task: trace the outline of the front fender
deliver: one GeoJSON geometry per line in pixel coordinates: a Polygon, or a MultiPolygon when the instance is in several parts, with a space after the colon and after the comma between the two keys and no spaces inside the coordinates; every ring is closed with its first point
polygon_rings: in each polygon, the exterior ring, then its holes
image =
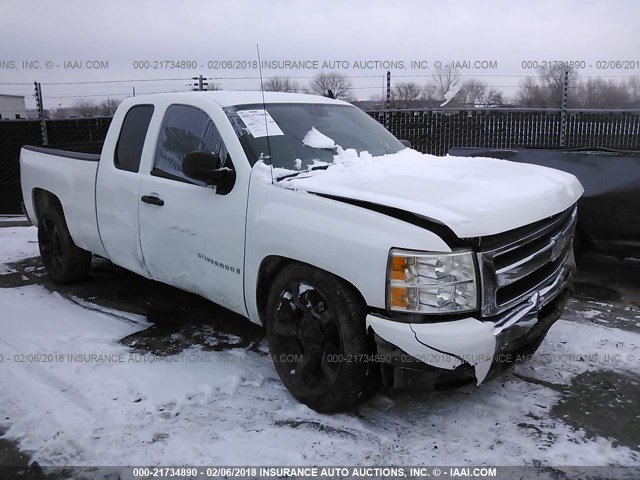
{"type": "Polygon", "coordinates": [[[300,191],[289,190],[252,177],[248,204],[245,264],[245,296],[250,319],[256,323],[260,323],[255,295],[260,265],[265,258],[274,255],[310,264],[340,277],[354,286],[360,293],[369,307],[385,309],[386,275],[389,250],[395,248],[447,252],[452,251],[443,240],[433,232],[386,215],[334,200],[300,191]]]}

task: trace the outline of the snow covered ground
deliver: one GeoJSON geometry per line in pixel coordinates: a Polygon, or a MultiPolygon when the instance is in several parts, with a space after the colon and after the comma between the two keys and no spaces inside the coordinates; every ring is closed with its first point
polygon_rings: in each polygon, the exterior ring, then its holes
{"type": "Polygon", "coordinates": [[[14,270],[6,265],[24,258],[33,257],[39,255],[37,239],[37,229],[34,227],[23,227],[21,228],[0,228],[0,274],[14,270]]]}
{"type": "Polygon", "coordinates": [[[34,227],[0,227],[0,431],[41,465],[423,465],[639,465],[638,405],[640,353],[640,309],[626,297],[620,301],[576,300],[566,316],[555,325],[533,360],[482,386],[427,393],[406,391],[379,395],[353,412],[323,416],[296,402],[283,387],[269,359],[266,343],[261,340],[240,348],[241,338],[207,325],[194,327],[201,333],[191,344],[169,356],[137,350],[120,341],[151,326],[137,310],[105,308],[93,295],[85,298],[50,290],[42,273],[38,278],[36,263],[18,261],[38,254],[34,227]],[[613,315],[622,318],[610,326],[594,320],[613,315]]]}

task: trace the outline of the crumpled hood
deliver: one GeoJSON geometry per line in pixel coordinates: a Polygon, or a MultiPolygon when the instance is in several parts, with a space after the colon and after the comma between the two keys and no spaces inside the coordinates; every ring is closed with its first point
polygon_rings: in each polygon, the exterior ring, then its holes
{"type": "Polygon", "coordinates": [[[530,224],[565,210],[577,201],[583,192],[580,182],[572,175],[555,169],[488,158],[438,157],[407,149],[392,155],[373,157],[366,152],[358,155],[356,150],[338,150],[334,163],[325,170],[314,170],[279,182],[281,187],[369,202],[404,210],[446,225],[460,238],[492,235],[530,224]]]}

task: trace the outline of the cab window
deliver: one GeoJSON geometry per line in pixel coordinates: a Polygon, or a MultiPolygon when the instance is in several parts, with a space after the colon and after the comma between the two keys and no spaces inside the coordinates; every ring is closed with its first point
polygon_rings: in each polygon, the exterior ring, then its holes
{"type": "Polygon", "coordinates": [[[125,116],[121,129],[115,151],[114,158],[114,164],[116,168],[127,171],[134,172],[138,172],[143,148],[148,129],[154,110],[154,105],[136,105],[131,108],[125,116]]]}
{"type": "Polygon", "coordinates": [[[199,151],[218,154],[221,160],[222,166],[233,168],[226,148],[219,132],[211,118],[203,111],[195,107],[184,105],[172,105],[167,110],[164,116],[160,130],[154,160],[152,175],[159,176],[175,180],[204,185],[204,183],[186,177],[182,170],[182,160],[189,153],[199,151]]]}

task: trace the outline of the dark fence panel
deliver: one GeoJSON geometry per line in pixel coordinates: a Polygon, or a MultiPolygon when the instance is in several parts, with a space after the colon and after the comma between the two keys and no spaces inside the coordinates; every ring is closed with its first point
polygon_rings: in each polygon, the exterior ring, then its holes
{"type": "MultiPolygon", "coordinates": [[[[22,197],[19,173],[19,154],[23,145],[42,145],[40,120],[21,120],[15,121],[1,120],[0,125],[0,214],[16,214],[21,213],[20,205],[22,197]]],[[[107,117],[97,118],[61,119],[46,120],[49,143],[51,147],[87,152],[99,153],[105,138],[111,118],[107,117]]]]}
{"type": "Polygon", "coordinates": [[[24,144],[41,145],[42,143],[40,122],[23,120],[12,121],[2,120],[0,124],[0,214],[17,214],[21,212],[20,207],[21,197],[19,166],[19,151],[24,144]]]}
{"type": "Polygon", "coordinates": [[[625,150],[640,150],[640,112],[579,112],[569,114],[567,118],[567,145],[573,147],[590,147],[594,146],[625,150]]]}
{"type": "Polygon", "coordinates": [[[49,146],[62,149],[69,149],[77,151],[100,151],[105,139],[111,119],[111,117],[97,117],[95,118],[84,118],[52,120],[47,121],[47,129],[49,146]]]}
{"type": "MultiPolygon", "coordinates": [[[[386,113],[389,117],[389,130],[398,138],[409,140],[415,149],[425,153],[444,155],[453,147],[511,148],[516,147],[560,147],[561,117],[560,110],[488,109],[459,110],[369,111],[372,117],[384,124],[386,113]]],[[[568,110],[567,115],[565,148],[602,147],[629,150],[640,150],[640,111],[576,111],[568,110]]]]}

